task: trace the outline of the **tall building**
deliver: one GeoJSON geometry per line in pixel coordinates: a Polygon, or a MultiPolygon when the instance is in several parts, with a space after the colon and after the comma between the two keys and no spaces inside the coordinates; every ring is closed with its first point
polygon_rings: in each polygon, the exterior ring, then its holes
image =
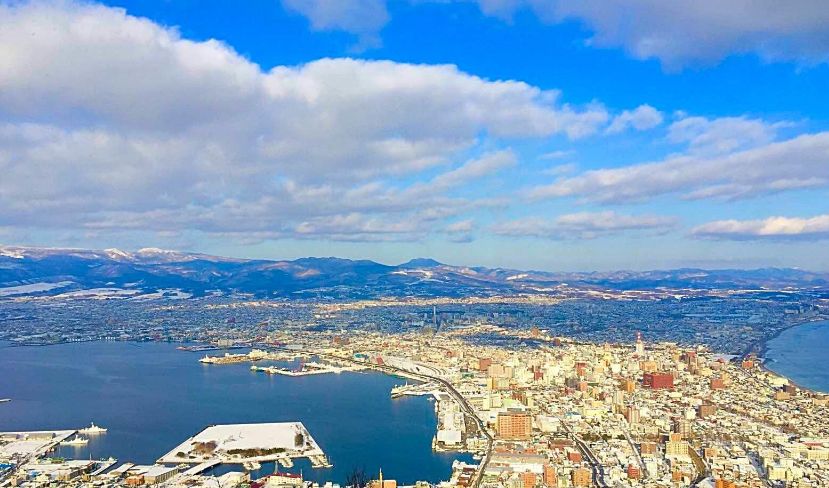
{"type": "Polygon", "coordinates": [[[660,373],[654,372],[652,373],[643,373],[643,385],[645,388],[656,389],[673,389],[673,375],[669,373],[660,373]]]}
{"type": "Polygon", "coordinates": [[[580,467],[573,470],[571,475],[572,481],[573,486],[578,487],[586,487],[592,485],[592,474],[590,470],[584,467],[580,467]]]}
{"type": "Polygon", "coordinates": [[[641,332],[637,332],[637,336],[635,348],[635,352],[639,357],[643,357],[644,355],[644,345],[641,332]]]}
{"type": "Polygon", "coordinates": [[[527,412],[516,410],[508,410],[507,412],[499,413],[497,419],[497,432],[499,437],[503,439],[510,439],[521,440],[530,438],[532,431],[532,418],[527,412]]]}
{"type": "Polygon", "coordinates": [[[682,440],[682,436],[677,433],[671,433],[665,449],[666,456],[689,456],[689,445],[687,441],[682,440]]]}
{"type": "Polygon", "coordinates": [[[629,424],[638,424],[640,421],[640,411],[637,407],[630,405],[632,406],[627,406],[624,415],[629,424]]]}
{"type": "Polygon", "coordinates": [[[556,487],[558,483],[557,473],[554,467],[549,464],[545,464],[543,468],[543,483],[548,487],[556,487]]]}
{"type": "Polygon", "coordinates": [[[532,472],[529,471],[521,473],[521,477],[522,483],[523,488],[534,488],[537,483],[537,475],[532,472]]]}
{"type": "Polygon", "coordinates": [[[693,427],[692,422],[686,419],[680,418],[674,418],[673,421],[673,432],[680,435],[684,439],[689,439],[693,437],[693,427]]]}

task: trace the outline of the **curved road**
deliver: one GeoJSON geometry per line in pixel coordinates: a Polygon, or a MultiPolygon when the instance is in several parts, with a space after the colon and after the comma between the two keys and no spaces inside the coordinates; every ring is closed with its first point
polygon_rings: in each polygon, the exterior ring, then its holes
{"type": "Polygon", "coordinates": [[[465,414],[472,417],[476,423],[480,432],[487,438],[487,449],[478,469],[472,485],[473,488],[478,488],[483,478],[484,473],[490,460],[494,439],[491,434],[487,431],[483,421],[475,414],[474,410],[460,393],[455,388],[451,383],[440,377],[411,371],[387,365],[379,365],[375,364],[323,353],[316,353],[317,356],[334,360],[345,361],[364,366],[377,370],[396,375],[401,375],[411,377],[423,381],[429,381],[434,382],[444,387],[449,394],[458,402],[465,414]]]}

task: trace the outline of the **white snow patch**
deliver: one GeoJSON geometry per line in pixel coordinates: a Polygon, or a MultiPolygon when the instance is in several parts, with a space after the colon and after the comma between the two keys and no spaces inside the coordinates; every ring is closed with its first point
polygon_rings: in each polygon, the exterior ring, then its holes
{"type": "Polygon", "coordinates": [[[22,295],[43,292],[65,287],[74,283],[71,281],[64,281],[55,283],[41,282],[31,284],[6,287],[0,288],[0,296],[7,296],[22,295]]]}
{"type": "Polygon", "coordinates": [[[529,275],[525,273],[523,273],[521,274],[513,275],[506,278],[507,281],[518,280],[523,279],[528,277],[529,275]]]}
{"type": "Polygon", "coordinates": [[[16,251],[10,248],[0,247],[0,256],[11,257],[9,258],[19,259],[23,259],[24,255],[18,251],[16,251]]]}
{"type": "Polygon", "coordinates": [[[59,298],[91,298],[96,299],[119,298],[125,298],[139,294],[140,290],[128,290],[117,288],[94,288],[64,293],[56,296],[59,298]]]}

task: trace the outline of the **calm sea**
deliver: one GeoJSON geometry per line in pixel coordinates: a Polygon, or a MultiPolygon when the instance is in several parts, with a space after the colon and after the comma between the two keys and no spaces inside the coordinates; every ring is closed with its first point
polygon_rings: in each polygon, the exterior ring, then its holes
{"type": "MultiPolygon", "coordinates": [[[[302,421],[335,466],[329,469],[312,469],[307,461],[298,461],[292,471],[302,471],[306,479],[341,482],[355,466],[374,474],[382,467],[385,477],[407,484],[419,480],[435,482],[449,478],[453,459],[471,460],[470,456],[432,453],[431,442],[437,424],[433,404],[425,397],[390,398],[390,388],[405,381],[376,372],[289,377],[250,372],[248,363],[233,365],[201,365],[198,361],[200,354],[178,351],[173,344],[151,343],[92,342],[40,347],[8,347],[0,343],[0,398],[13,398],[11,403],[0,404],[0,431],[80,428],[92,422],[110,429],[105,435],[93,437],[85,448],[60,447],[59,456],[83,458],[115,457],[124,462],[150,463],[209,424],[293,421],[302,421]]],[[[273,466],[265,464],[260,475],[273,471],[273,466]]]]}
{"type": "Polygon", "coordinates": [[[829,393],[829,321],[820,321],[791,328],[785,331],[767,344],[766,359],[766,366],[770,369],[793,380],[797,384],[815,390],[829,393]]]}

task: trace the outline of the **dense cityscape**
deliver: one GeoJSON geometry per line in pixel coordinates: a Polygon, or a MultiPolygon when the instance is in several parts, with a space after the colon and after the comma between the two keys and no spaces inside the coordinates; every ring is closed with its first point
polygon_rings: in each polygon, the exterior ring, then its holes
{"type": "MultiPolygon", "coordinates": [[[[828,397],[801,387],[762,367],[763,344],[786,328],[829,318],[829,304],[815,292],[766,291],[695,293],[689,297],[676,290],[655,293],[607,293],[599,298],[569,297],[565,294],[458,299],[436,298],[313,302],[215,297],[198,298],[123,296],[32,296],[8,298],[0,302],[1,338],[10,347],[47,347],[52,344],[92,341],[156,341],[177,343],[181,349],[204,351],[201,362],[219,369],[224,364],[249,363],[254,374],[298,376],[375,370],[407,380],[390,392],[391,396],[428,395],[435,399],[434,451],[473,453],[475,462],[456,461],[441,487],[516,488],[587,486],[814,487],[829,485],[828,397]]],[[[62,459],[49,454],[56,445],[82,441],[85,436],[104,435],[82,429],[51,432],[10,432],[0,435],[0,458],[5,486],[119,486],[123,485],[299,487],[309,482],[291,470],[292,458],[308,456],[322,467],[331,462],[318,447],[247,447],[261,454],[241,456],[221,447],[231,440],[185,441],[186,449],[202,449],[198,455],[158,453],[159,465],[137,465],[125,460],[62,459]],[[280,465],[270,474],[257,476],[255,468],[267,461],[280,465]],[[209,470],[226,462],[244,468],[217,474],[209,470]]],[[[394,473],[386,472],[383,488],[395,487],[394,473]]],[[[346,486],[349,480],[334,479],[331,484],[346,486]]]]}
{"type": "Polygon", "coordinates": [[[0,0],[0,488],[829,488],[829,0],[0,0]]]}

